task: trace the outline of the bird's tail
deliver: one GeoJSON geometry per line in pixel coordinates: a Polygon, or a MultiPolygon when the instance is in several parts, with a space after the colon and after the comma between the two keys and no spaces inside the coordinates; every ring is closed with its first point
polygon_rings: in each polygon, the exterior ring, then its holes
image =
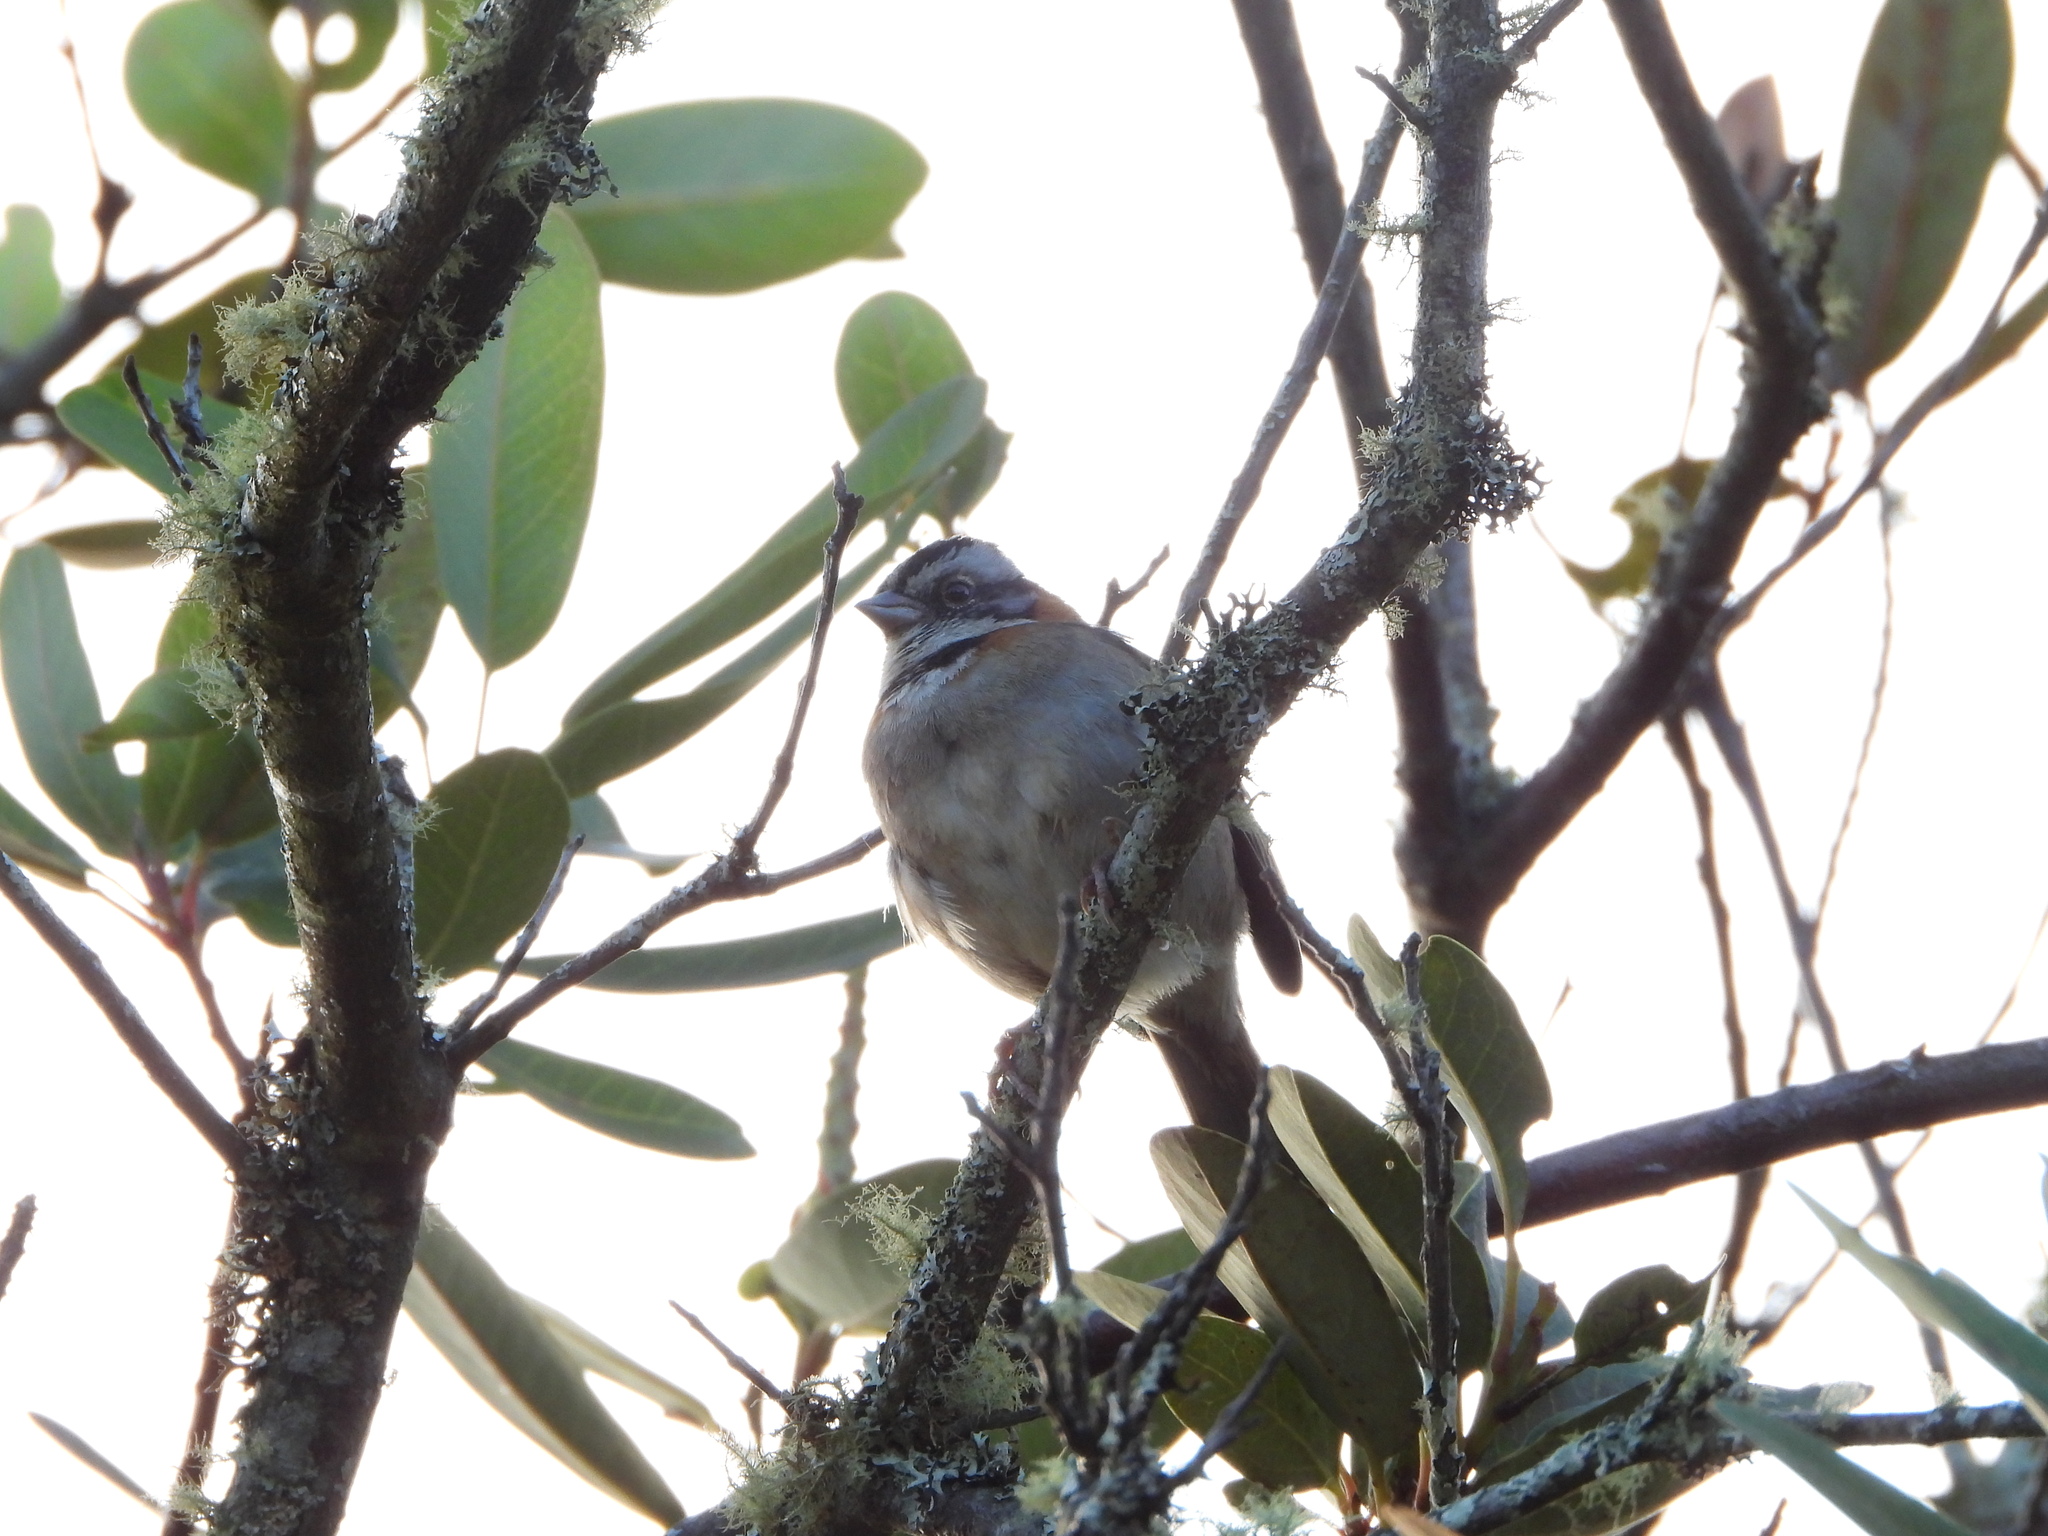
{"type": "Polygon", "coordinates": [[[1245,1028],[1233,967],[1211,968],[1189,986],[1150,1005],[1145,1017],[1194,1123],[1244,1140],[1249,1136],[1249,1106],[1258,1086],[1261,1062],[1245,1028]]]}

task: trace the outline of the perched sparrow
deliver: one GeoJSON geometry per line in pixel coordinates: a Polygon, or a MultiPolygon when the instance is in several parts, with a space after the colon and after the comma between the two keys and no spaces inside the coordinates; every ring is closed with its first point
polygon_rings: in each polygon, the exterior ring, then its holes
{"type": "MultiPolygon", "coordinates": [[[[938,938],[996,985],[1019,997],[1037,997],[1049,983],[1058,944],[1058,908],[1114,850],[1129,807],[1123,789],[1138,774],[1146,732],[1121,705],[1146,682],[1153,664],[1119,636],[1085,621],[1067,603],[1029,582],[993,544],[956,536],[926,546],[898,565],[876,595],[857,605],[888,637],[881,697],[866,740],[863,767],[889,842],[891,875],[912,931],[938,938]]],[[[1248,924],[1267,971],[1283,992],[1299,990],[1302,959],[1265,879],[1270,857],[1257,834],[1219,817],[1199,851],[1133,984],[1128,999],[1152,1031],[1195,1123],[1243,1136],[1260,1060],[1244,1029],[1234,955],[1248,924]]]]}

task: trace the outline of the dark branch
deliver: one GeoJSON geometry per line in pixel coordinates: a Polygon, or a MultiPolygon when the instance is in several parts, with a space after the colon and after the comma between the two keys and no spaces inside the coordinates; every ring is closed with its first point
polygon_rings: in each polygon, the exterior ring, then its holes
{"type": "Polygon", "coordinates": [[[193,489],[194,481],[140,381],[135,359],[132,354],[123,362],[122,379],[141,415],[149,438],[169,468],[174,479],[187,493],[193,489]]]}
{"type": "Polygon", "coordinates": [[[755,867],[757,843],[791,783],[797,751],[808,714],[833,616],[842,556],[866,501],[849,490],[842,465],[835,462],[832,467],[836,520],[824,546],[821,592],[806,669],[801,679],[784,742],[774,762],[767,791],[756,814],[734,838],[728,861],[747,871],[755,867]]]}
{"type": "Polygon", "coordinates": [[[1933,1056],[1921,1054],[1635,1129],[1536,1158],[1531,1163],[1527,1225],[1549,1222],[1780,1162],[1809,1152],[1977,1116],[2048,1103],[2048,1038],[1933,1056]]]}
{"type": "Polygon", "coordinates": [[[0,1236],[0,1298],[4,1298],[14,1273],[24,1255],[26,1240],[33,1223],[36,1212],[36,1202],[32,1194],[17,1202],[4,1236],[0,1236]]]}
{"type": "MultiPolygon", "coordinates": [[[[1728,591],[1730,575],[1782,462],[1828,407],[1815,375],[1823,336],[1812,297],[1818,266],[1781,269],[1749,199],[1696,92],[1657,0],[1609,0],[1609,9],[1640,85],[1743,312],[1744,386],[1728,445],[1707,478],[1676,548],[1666,550],[1636,635],[1623,659],[1576,715],[1564,745],[1510,799],[1466,854],[1461,900],[1488,914],[1507,898],[1528,868],[1601,787],[1640,735],[1666,711],[1728,591]]],[[[1811,202],[1809,185],[1791,195],[1811,202]]]]}
{"type": "Polygon", "coordinates": [[[247,1148],[229,1121],[211,1103],[184,1072],[108,974],[98,956],[56,915],[20,868],[6,854],[0,852],[0,890],[66,966],[152,1080],[232,1170],[241,1167],[247,1148]]]}
{"type": "Polygon", "coordinates": [[[719,1339],[698,1316],[671,1299],[670,1306],[695,1331],[718,1352],[730,1368],[749,1382],[753,1387],[779,1406],[787,1406],[788,1394],[768,1377],[719,1339]]]}
{"type": "Polygon", "coordinates": [[[547,1002],[584,982],[627,953],[639,949],[661,928],[689,913],[719,902],[767,895],[855,864],[885,840],[876,828],[831,853],[784,871],[747,873],[732,868],[728,855],[682,886],[677,887],[603,941],[557,967],[530,988],[447,1043],[448,1059],[458,1067],[467,1067],[547,1002]]]}
{"type": "Polygon", "coordinates": [[[1148,565],[1137,581],[1126,589],[1114,576],[1109,580],[1105,593],[1104,605],[1096,622],[1098,627],[1108,628],[1120,610],[1149,587],[1150,582],[1171,555],[1171,545],[1164,546],[1148,565]]]}
{"type": "Polygon", "coordinates": [[[465,1005],[445,1031],[450,1038],[459,1037],[492,1006],[524,961],[561,894],[569,869],[585,840],[583,834],[577,832],[566,844],[543,896],[485,991],[465,1005]]]}

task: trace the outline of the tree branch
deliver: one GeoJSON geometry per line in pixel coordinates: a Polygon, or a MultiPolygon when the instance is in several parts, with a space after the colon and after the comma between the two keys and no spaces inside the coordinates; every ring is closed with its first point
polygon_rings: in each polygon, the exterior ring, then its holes
{"type": "Polygon", "coordinates": [[[155,1084],[232,1170],[241,1168],[249,1148],[230,1123],[192,1082],[105,970],[97,954],[50,909],[28,877],[4,852],[0,852],[0,889],[32,929],[57,954],[155,1084]]]}
{"type": "Polygon", "coordinates": [[[1828,407],[1815,379],[1822,337],[1813,290],[1819,267],[1782,268],[1687,72],[1657,0],[1609,0],[1608,6],[1632,67],[1743,313],[1744,385],[1729,443],[1702,488],[1682,536],[1662,557],[1640,627],[1621,662],[1576,714],[1564,745],[1505,804],[1463,860],[1458,898],[1470,911],[1495,911],[1538,857],[1604,783],[1641,734],[1665,711],[1726,596],[1734,564],[1786,457],[1828,407]]]}
{"type": "MultiPolygon", "coordinates": [[[[1923,1053],[1609,1136],[1534,1159],[1529,1163],[1530,1191],[1525,1225],[1547,1223],[1789,1159],[1809,1152],[1962,1119],[2048,1103],[2048,1038],[1932,1056],[1923,1053]]],[[[1491,1218],[1493,1231],[1500,1230],[1497,1209],[1491,1218]]]]}
{"type": "Polygon", "coordinates": [[[32,1227],[37,1208],[34,1195],[22,1197],[15,1206],[4,1236],[0,1236],[0,1298],[4,1298],[14,1273],[25,1252],[26,1239],[32,1227]]]}

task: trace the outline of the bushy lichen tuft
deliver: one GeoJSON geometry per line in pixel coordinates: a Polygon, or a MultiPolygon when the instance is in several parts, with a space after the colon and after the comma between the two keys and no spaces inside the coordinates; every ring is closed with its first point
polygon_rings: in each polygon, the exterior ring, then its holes
{"type": "Polygon", "coordinates": [[[220,311],[218,330],[223,344],[222,367],[226,375],[256,391],[281,375],[290,363],[304,355],[317,328],[321,294],[303,269],[295,268],[285,281],[279,297],[270,301],[246,300],[220,311]]]}

